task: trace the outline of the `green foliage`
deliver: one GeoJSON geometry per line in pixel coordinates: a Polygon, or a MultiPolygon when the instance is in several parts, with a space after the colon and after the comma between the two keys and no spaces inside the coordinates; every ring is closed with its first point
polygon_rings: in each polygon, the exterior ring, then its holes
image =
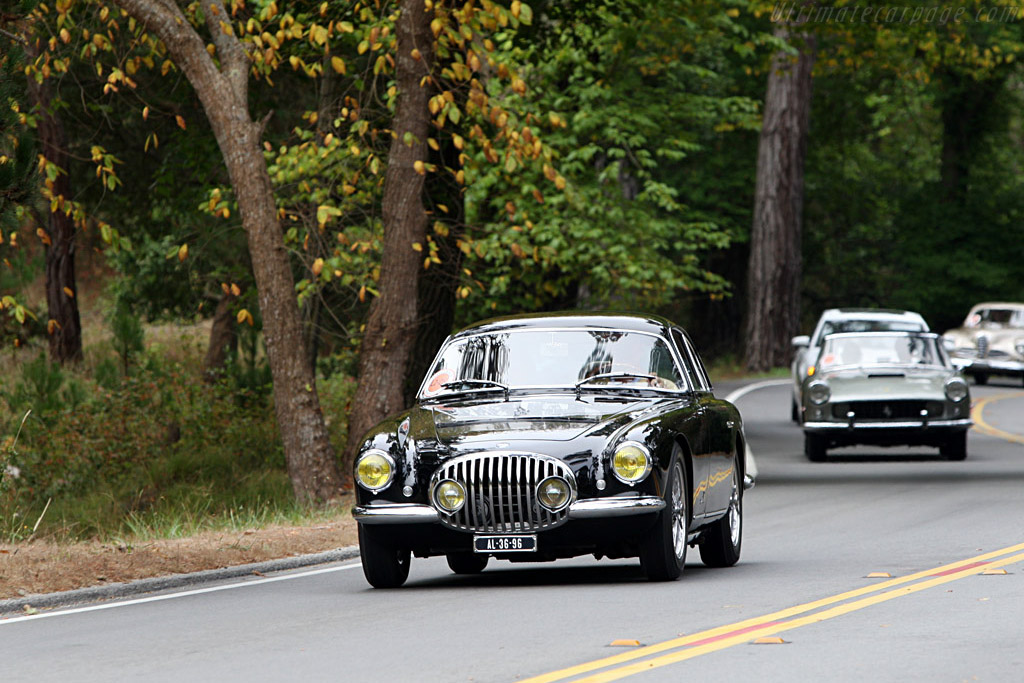
{"type": "Polygon", "coordinates": [[[123,373],[127,377],[132,359],[144,350],[144,339],[145,335],[141,320],[126,302],[118,299],[111,313],[108,321],[113,337],[111,343],[121,360],[123,373]]]}
{"type": "Polygon", "coordinates": [[[108,390],[79,378],[79,383],[88,395],[74,411],[59,412],[49,423],[28,420],[15,450],[8,440],[4,448],[5,466],[17,467],[18,477],[5,479],[6,490],[0,491],[0,539],[16,538],[28,520],[36,520],[48,500],[53,500],[37,534],[71,538],[108,537],[180,523],[190,529],[215,523],[263,500],[273,511],[291,508],[291,491],[273,418],[268,405],[239,405],[223,385],[208,385],[180,363],[146,363],[114,390],[108,390]]]}
{"type": "Polygon", "coordinates": [[[30,412],[35,419],[48,423],[61,413],[74,411],[85,399],[84,389],[76,378],[68,377],[58,364],[51,363],[45,353],[39,353],[35,359],[21,366],[21,377],[14,385],[10,392],[0,390],[0,394],[13,414],[22,415],[30,412]]]}

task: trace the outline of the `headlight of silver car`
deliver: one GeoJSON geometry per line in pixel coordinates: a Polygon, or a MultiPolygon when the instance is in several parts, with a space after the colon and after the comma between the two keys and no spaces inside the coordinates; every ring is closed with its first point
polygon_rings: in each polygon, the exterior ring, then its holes
{"type": "Polygon", "coordinates": [[[1015,349],[1018,355],[1024,356],[1024,339],[1018,339],[1015,343],[1015,349]]]}
{"type": "Polygon", "coordinates": [[[538,501],[542,507],[552,512],[557,512],[563,509],[571,502],[572,494],[572,490],[570,484],[564,478],[552,476],[541,481],[536,490],[538,501]]]}
{"type": "Polygon", "coordinates": [[[612,472],[622,483],[633,484],[640,482],[649,474],[652,464],[649,450],[641,444],[636,442],[624,442],[617,447],[612,458],[612,472]]]}
{"type": "Polygon", "coordinates": [[[808,388],[808,396],[811,402],[816,405],[821,405],[827,402],[831,395],[830,387],[824,382],[818,381],[810,384],[808,388]]]}
{"type": "Polygon", "coordinates": [[[433,498],[436,505],[445,512],[450,514],[456,512],[464,506],[466,499],[466,491],[464,486],[460,482],[450,479],[444,479],[436,484],[433,493],[433,498]]]}
{"type": "Polygon", "coordinates": [[[360,455],[356,464],[356,481],[364,488],[373,492],[377,492],[389,486],[394,477],[395,469],[395,463],[390,455],[380,449],[371,449],[360,455]]]}
{"type": "Polygon", "coordinates": [[[968,388],[967,384],[962,378],[954,377],[947,381],[944,388],[946,397],[953,402],[959,402],[966,398],[968,394],[968,388]]]}

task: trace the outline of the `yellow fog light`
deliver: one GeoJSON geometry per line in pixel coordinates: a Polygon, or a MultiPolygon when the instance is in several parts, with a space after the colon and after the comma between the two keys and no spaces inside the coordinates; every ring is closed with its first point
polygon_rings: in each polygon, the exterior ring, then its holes
{"type": "Polygon", "coordinates": [[[356,464],[356,481],[365,489],[375,492],[386,488],[391,482],[394,476],[395,468],[393,459],[385,451],[375,450],[370,450],[361,455],[356,464]]]}
{"type": "Polygon", "coordinates": [[[549,477],[540,482],[537,488],[537,498],[541,506],[550,511],[555,512],[562,510],[571,502],[572,490],[568,482],[564,479],[560,477],[549,477]]]}
{"type": "Polygon", "coordinates": [[[628,484],[634,484],[644,479],[651,470],[651,459],[649,451],[641,444],[633,442],[626,442],[617,448],[612,459],[612,470],[615,476],[621,481],[628,484]]]}
{"type": "Polygon", "coordinates": [[[456,512],[464,506],[466,498],[466,492],[464,486],[455,480],[447,479],[441,481],[435,486],[433,496],[435,504],[443,511],[450,514],[456,512]]]}

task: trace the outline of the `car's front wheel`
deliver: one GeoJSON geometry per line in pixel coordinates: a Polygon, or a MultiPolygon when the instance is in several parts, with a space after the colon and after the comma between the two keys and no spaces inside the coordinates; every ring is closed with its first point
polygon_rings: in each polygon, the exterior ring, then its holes
{"type": "Polygon", "coordinates": [[[374,588],[393,588],[401,586],[407,579],[410,568],[410,550],[399,548],[389,541],[379,530],[359,525],[358,532],[361,560],[365,578],[374,588]]]}
{"type": "Polygon", "coordinates": [[[976,385],[981,386],[986,385],[988,381],[988,374],[984,373],[976,373],[972,375],[976,385]]]}
{"type": "Polygon", "coordinates": [[[682,461],[683,456],[678,447],[667,477],[665,502],[666,506],[659,514],[655,525],[641,542],[640,551],[641,564],[648,578],[653,581],[668,581],[677,579],[681,574],[685,565],[687,551],[689,526],[688,493],[685,470],[682,461]]]}
{"type": "Polygon", "coordinates": [[[947,460],[954,461],[961,461],[966,459],[967,453],[966,443],[967,439],[967,433],[965,431],[951,437],[944,443],[940,445],[940,455],[947,460]]]}
{"type": "Polygon", "coordinates": [[[809,461],[816,462],[822,462],[826,459],[827,449],[827,443],[825,437],[818,434],[813,434],[805,433],[804,449],[805,455],[809,461]]]}
{"type": "Polygon", "coordinates": [[[742,488],[740,484],[738,462],[733,467],[730,499],[728,509],[725,515],[713,523],[704,534],[699,546],[701,558],[704,564],[710,567],[727,567],[735,565],[739,560],[742,542],[742,488]]]}
{"type": "Polygon", "coordinates": [[[486,555],[468,552],[453,552],[446,555],[447,562],[451,570],[456,574],[461,574],[465,575],[478,574],[484,570],[488,563],[489,557],[486,555]]]}

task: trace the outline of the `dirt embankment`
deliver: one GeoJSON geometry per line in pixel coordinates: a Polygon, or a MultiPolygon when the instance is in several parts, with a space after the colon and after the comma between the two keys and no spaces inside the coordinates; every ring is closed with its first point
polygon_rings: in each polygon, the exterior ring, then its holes
{"type": "Polygon", "coordinates": [[[18,598],[33,594],[47,593],[167,575],[219,568],[326,551],[358,544],[356,525],[349,515],[341,519],[305,527],[277,526],[233,532],[205,532],[186,538],[154,540],[131,545],[94,542],[67,544],[38,541],[18,545],[0,544],[0,599],[18,598]]]}

